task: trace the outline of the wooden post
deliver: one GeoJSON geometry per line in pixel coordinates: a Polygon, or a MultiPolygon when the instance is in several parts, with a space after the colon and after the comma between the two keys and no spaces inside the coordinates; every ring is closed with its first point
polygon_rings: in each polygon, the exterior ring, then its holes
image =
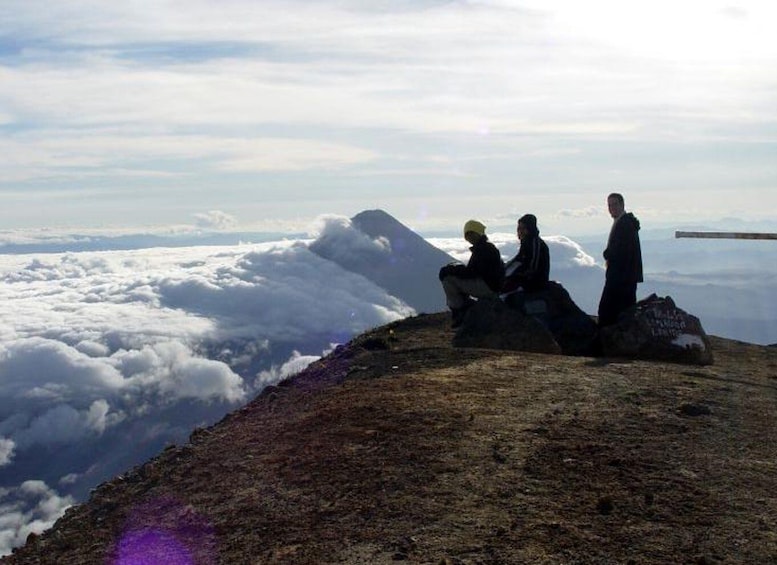
{"type": "Polygon", "coordinates": [[[719,239],[734,239],[757,240],[777,240],[777,233],[736,232],[701,232],[675,231],[675,238],[696,238],[719,239]]]}

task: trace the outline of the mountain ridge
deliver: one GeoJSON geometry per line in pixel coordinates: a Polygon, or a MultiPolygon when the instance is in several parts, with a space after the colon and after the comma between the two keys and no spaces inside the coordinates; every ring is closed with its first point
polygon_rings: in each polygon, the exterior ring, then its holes
{"type": "Polygon", "coordinates": [[[410,318],[368,331],[279,385],[266,388],[257,398],[210,428],[195,431],[186,445],[169,448],[151,461],[97,487],[88,502],[70,509],[54,527],[3,559],[2,563],[136,563],[143,558],[172,563],[392,563],[398,560],[437,564],[560,563],[773,562],[777,557],[777,490],[775,426],[777,350],[712,337],[717,364],[702,368],[652,362],[560,356],[450,347],[452,334],[445,313],[410,318]]]}

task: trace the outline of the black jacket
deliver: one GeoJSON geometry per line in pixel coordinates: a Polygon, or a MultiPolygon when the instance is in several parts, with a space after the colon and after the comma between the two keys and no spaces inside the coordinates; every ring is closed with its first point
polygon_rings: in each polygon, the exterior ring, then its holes
{"type": "Polygon", "coordinates": [[[506,264],[505,270],[507,274],[502,287],[502,292],[510,292],[522,287],[525,291],[530,292],[542,290],[546,287],[549,280],[550,263],[549,248],[539,235],[529,234],[521,243],[518,254],[506,264]]]}
{"type": "Polygon", "coordinates": [[[607,246],[603,254],[607,263],[606,274],[606,280],[611,283],[635,284],[643,281],[643,271],[640,240],[638,232],[640,228],[640,221],[631,213],[625,213],[613,224],[607,246]]]}
{"type": "Polygon", "coordinates": [[[500,291],[504,274],[504,265],[499,251],[488,239],[484,234],[470,249],[472,254],[468,263],[464,269],[458,275],[464,278],[482,278],[490,288],[496,292],[500,291]]]}

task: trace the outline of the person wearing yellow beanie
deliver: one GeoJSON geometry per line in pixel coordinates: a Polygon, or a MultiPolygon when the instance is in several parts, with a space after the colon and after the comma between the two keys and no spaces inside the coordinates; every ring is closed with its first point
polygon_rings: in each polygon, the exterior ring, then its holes
{"type": "Polygon", "coordinates": [[[467,233],[473,232],[479,235],[485,235],[486,226],[477,220],[471,219],[465,223],[463,231],[465,239],[467,239],[467,233]]]}
{"type": "Polygon", "coordinates": [[[459,326],[462,322],[467,309],[474,303],[473,298],[490,298],[497,297],[504,277],[504,266],[499,251],[488,239],[486,235],[486,226],[478,220],[472,219],[466,222],[463,229],[464,237],[472,246],[470,259],[466,265],[460,263],[445,265],[438,274],[446,296],[446,302],[452,313],[453,327],[459,326]]]}

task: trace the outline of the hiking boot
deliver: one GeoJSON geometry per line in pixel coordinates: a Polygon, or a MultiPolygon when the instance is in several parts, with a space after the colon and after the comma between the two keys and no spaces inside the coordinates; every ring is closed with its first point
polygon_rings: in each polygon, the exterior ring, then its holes
{"type": "Polygon", "coordinates": [[[451,308],[452,318],[451,328],[457,328],[461,326],[464,320],[466,313],[469,309],[469,308],[476,303],[473,299],[468,297],[466,301],[462,307],[454,309],[455,308],[451,308]]]}
{"type": "Polygon", "coordinates": [[[457,328],[462,325],[465,311],[462,307],[457,309],[451,309],[452,319],[451,328],[457,328]]]}

